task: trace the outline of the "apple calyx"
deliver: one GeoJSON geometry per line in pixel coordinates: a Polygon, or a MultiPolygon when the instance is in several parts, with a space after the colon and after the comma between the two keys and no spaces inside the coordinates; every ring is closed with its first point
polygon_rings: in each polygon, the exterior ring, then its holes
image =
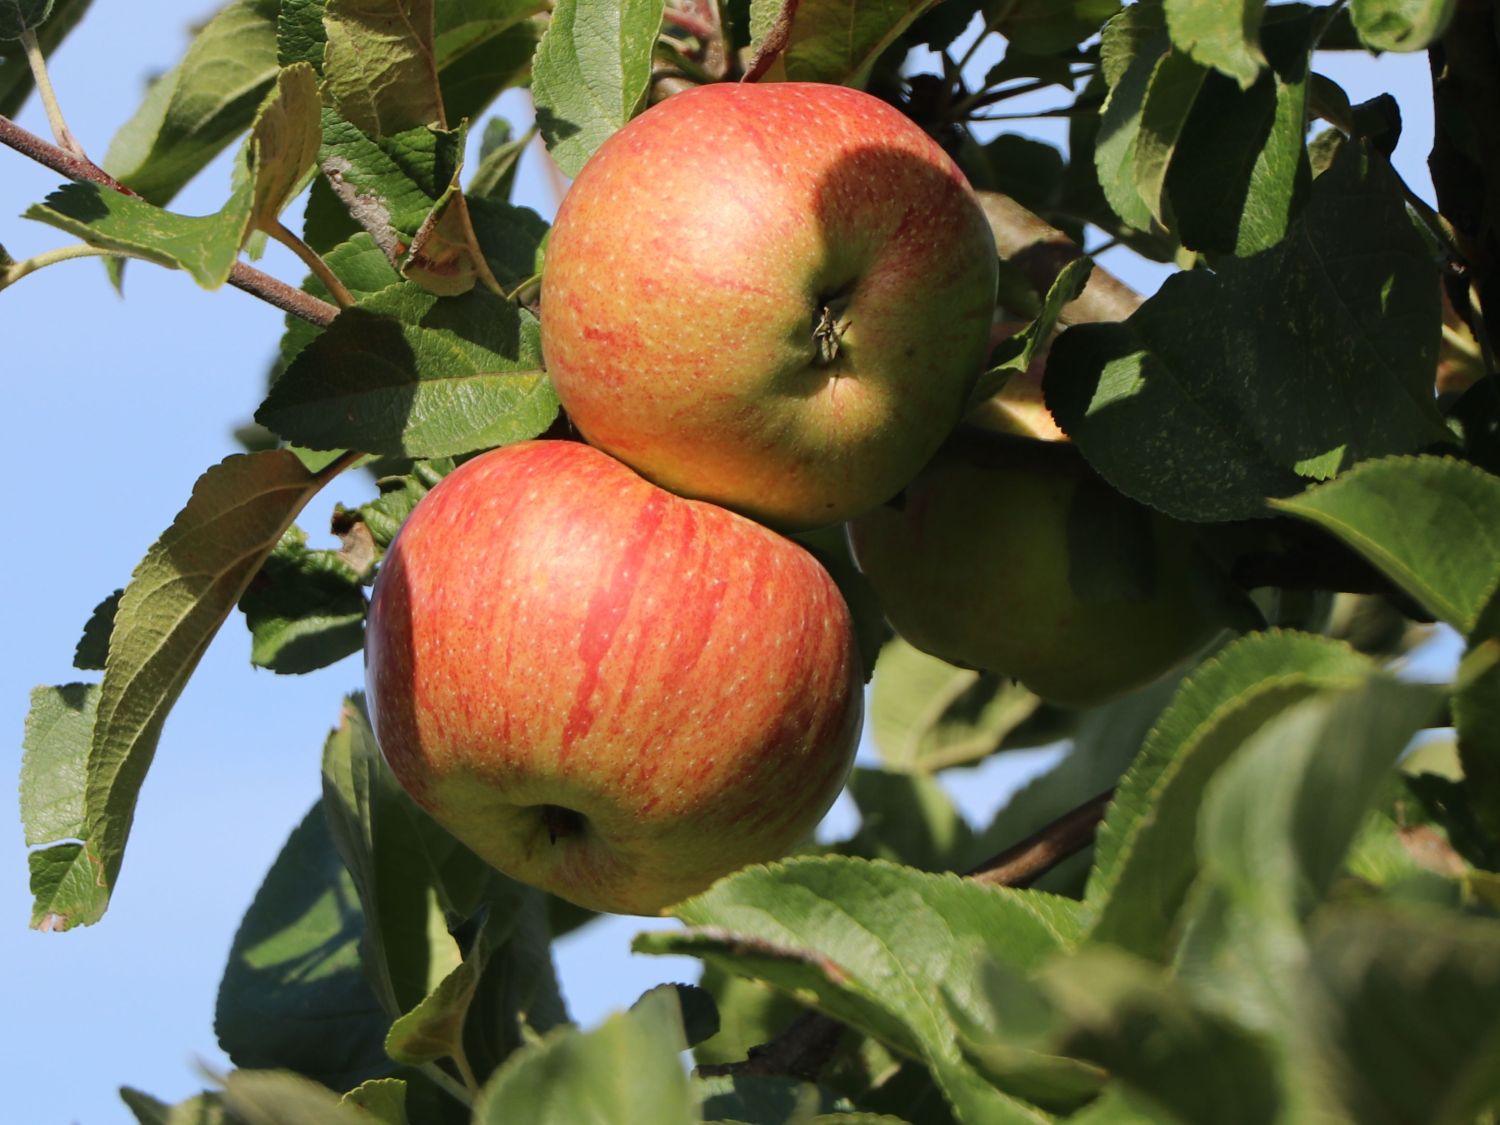
{"type": "Polygon", "coordinates": [[[587,818],[576,810],[556,805],[548,804],[541,806],[541,819],[552,845],[561,840],[580,835],[586,830],[587,818]]]}
{"type": "Polygon", "coordinates": [[[852,298],[852,288],[847,286],[840,290],[816,300],[812,336],[815,347],[814,366],[823,367],[832,365],[839,357],[841,339],[851,325],[844,317],[852,298]]]}

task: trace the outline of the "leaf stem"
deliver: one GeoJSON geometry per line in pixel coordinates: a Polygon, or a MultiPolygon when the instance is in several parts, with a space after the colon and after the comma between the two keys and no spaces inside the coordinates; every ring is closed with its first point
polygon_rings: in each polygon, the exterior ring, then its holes
{"type": "Polygon", "coordinates": [[[341,308],[349,308],[357,303],[355,298],[322,257],[315,252],[305,241],[288,228],[280,220],[263,226],[264,233],[288,249],[299,258],[329,291],[341,308]]]}
{"type": "Polygon", "coordinates": [[[461,1082],[455,1079],[434,1062],[421,1065],[421,1072],[437,1086],[467,1108],[473,1105],[473,1092],[461,1082]]]}
{"type": "Polygon", "coordinates": [[[88,160],[82,147],[68,128],[52,85],[43,54],[33,28],[27,28],[21,32],[20,41],[34,79],[37,93],[43,105],[54,136],[60,146],[79,160],[88,160]]]}
{"type": "MultiPolygon", "coordinates": [[[[0,114],[0,143],[75,181],[98,184],[131,196],[138,194],[86,158],[81,158],[37,136],[0,114]]],[[[320,327],[326,327],[340,311],[337,307],[241,262],[232,267],[228,283],[278,308],[320,327]]]]}
{"type": "Polygon", "coordinates": [[[120,257],[117,252],[81,243],[45,252],[23,260],[0,266],[0,291],[30,274],[59,262],[86,257],[120,257]]]}

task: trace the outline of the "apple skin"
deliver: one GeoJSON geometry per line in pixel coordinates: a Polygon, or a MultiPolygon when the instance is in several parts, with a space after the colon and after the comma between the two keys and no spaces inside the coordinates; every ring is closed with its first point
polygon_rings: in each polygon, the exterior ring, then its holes
{"type": "Polygon", "coordinates": [[[961,171],[918,126],[875,97],[844,87],[807,83],[719,84],[675,94],[634,119],[598,148],[565,196],[549,239],[541,284],[541,341],[547,368],[567,413],[586,438],[674,492],[712,501],[780,527],[807,528],[835,523],[888,499],[910,479],[958,422],[986,358],[999,266],[989,225],[961,171]]]}
{"type": "Polygon", "coordinates": [[[1205,645],[1220,629],[1212,592],[1188,528],[1118,495],[1096,477],[1069,443],[1040,441],[963,427],[896,500],[851,522],[848,529],[855,560],[875,588],[891,627],[914,646],[951,663],[1012,676],[1047,701],[1073,707],[1091,706],[1147,683],[1205,645]]]}
{"type": "Polygon", "coordinates": [[[862,720],[862,674],[847,606],[829,574],[798,545],[730,511],[671,495],[594,448],[570,441],[535,441],[492,450],[460,466],[420,501],[385,556],[372,594],[365,655],[368,697],[380,748],[402,786],[448,830],[499,870],[590,909],[652,915],[745,864],[777,858],[807,838],[840,790],[850,769],[862,720]]]}

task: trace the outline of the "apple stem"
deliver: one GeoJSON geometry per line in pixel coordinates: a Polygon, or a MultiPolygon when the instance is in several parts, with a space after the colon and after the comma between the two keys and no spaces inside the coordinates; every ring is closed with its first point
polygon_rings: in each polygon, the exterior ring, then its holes
{"type": "Polygon", "coordinates": [[[815,301],[814,321],[812,336],[815,348],[814,365],[819,366],[829,366],[837,360],[843,335],[851,325],[842,319],[852,299],[852,286],[845,287],[815,301]]]}
{"type": "Polygon", "coordinates": [[[585,829],[586,818],[575,810],[550,804],[541,806],[541,819],[547,830],[550,843],[555,844],[560,840],[581,834],[585,829]]]}

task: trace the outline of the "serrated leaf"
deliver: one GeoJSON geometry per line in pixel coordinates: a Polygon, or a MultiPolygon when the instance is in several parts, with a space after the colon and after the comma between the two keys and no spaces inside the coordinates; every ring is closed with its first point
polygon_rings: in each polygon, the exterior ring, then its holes
{"type": "Polygon", "coordinates": [[[1198,817],[1205,788],[1248,737],[1285,710],[1318,691],[1357,684],[1376,670],[1373,662],[1340,642],[1305,634],[1272,632],[1253,634],[1233,643],[1192,673],[1157,721],[1120,784],[1097,836],[1095,862],[1084,898],[1097,915],[1091,936],[1147,957],[1160,958],[1198,864],[1198,817]]]}
{"type": "Polygon", "coordinates": [[[96,921],[120,868],[138,794],[168,712],[224,618],[298,512],[333,473],[311,474],[290,451],[274,451],[232,456],[206,472],[195,485],[191,499],[138,566],[121,599],[110,643],[88,763],[84,838],[99,888],[89,904],[57,904],[70,925],[96,921]]]}
{"type": "Polygon", "coordinates": [[[1303,478],[1326,478],[1357,461],[1448,441],[1431,392],[1441,324],[1435,269],[1421,239],[1410,226],[1400,190],[1384,161],[1351,144],[1315,184],[1310,202],[1287,238],[1272,251],[1219,263],[1216,270],[1174,274],[1136,313],[1120,324],[1077,325],[1062,334],[1052,347],[1045,384],[1048,407],[1096,470],[1125,494],[1182,519],[1219,520],[1263,516],[1265,498],[1298,492],[1303,478]],[[1374,250],[1367,234],[1372,228],[1387,232],[1374,250]],[[1331,403],[1360,402],[1358,413],[1331,407],[1331,403]]]}
{"type": "Polygon", "coordinates": [[[1480,1120],[1500,1099],[1500,1069],[1496,1065],[1500,1028],[1500,929],[1493,920],[1362,909],[1333,913],[1316,929],[1311,962],[1327,994],[1317,997],[1336,1050],[1335,1079],[1351,1119],[1381,1125],[1404,1120],[1453,1125],[1480,1120]]]}
{"type": "Polygon", "coordinates": [[[950,1008],[967,1009],[980,1002],[977,966],[990,958],[1025,972],[1075,940],[1078,922],[1077,903],[1047,895],[982,886],[951,875],[929,875],[877,861],[825,857],[750,868],[719,881],[705,893],[678,905],[673,912],[690,927],[683,933],[647,933],[635,940],[636,951],[696,955],[727,971],[756,978],[815,1002],[821,1010],[928,1064],[963,1121],[1040,1121],[1034,1109],[992,1087],[963,1058],[950,1008]]]}
{"type": "Polygon", "coordinates": [[[447,127],[439,90],[433,45],[435,0],[326,0],[323,21],[326,37],[323,67],[324,85],[343,118],[369,137],[380,138],[423,126],[447,127]]]}
{"type": "MultiPolygon", "coordinates": [[[[863,87],[873,64],[918,18],[933,7],[937,0],[822,0],[818,2],[784,3],[780,0],[750,0],[752,27],[766,29],[752,46],[760,56],[771,47],[778,61],[769,76],[777,79],[818,82],[863,87]]],[[[761,57],[758,64],[763,67],[770,61],[761,57]]]]}
{"type": "Polygon", "coordinates": [[[367,1119],[355,1108],[341,1103],[339,1097],[325,1086],[294,1072],[282,1070],[237,1070],[224,1079],[223,1102],[240,1125],[368,1125],[367,1119]]]}
{"type": "Polygon", "coordinates": [[[652,57],[664,10],[664,0],[623,0],[618,4],[593,4],[577,0],[558,0],[533,63],[532,87],[538,126],[554,160],[565,174],[574,177],[602,142],[644,108],[649,87],[652,57]]]}
{"type": "Polygon", "coordinates": [[[1259,25],[1266,0],[1233,0],[1229,4],[1219,0],[1165,0],[1164,11],[1173,43],[1200,65],[1215,69],[1236,80],[1241,88],[1248,88],[1255,80],[1266,61],[1259,43],[1259,25]]]}
{"type": "Polygon", "coordinates": [[[517,1052],[484,1086],[474,1104],[473,1125],[507,1125],[522,1117],[531,1125],[574,1125],[585,1120],[603,1125],[690,1125],[701,1120],[691,1088],[677,1057],[685,1045],[676,997],[668,992],[656,992],[630,1011],[612,1016],[589,1033],[570,1028],[555,1032],[537,1044],[517,1052]]]}
{"type": "MultiPolygon", "coordinates": [[[[14,118],[34,88],[34,77],[24,51],[8,50],[0,54],[0,115],[14,118]]],[[[51,17],[38,30],[37,39],[44,58],[50,58],[56,49],[87,12],[92,0],[61,0],[53,6],[51,17]]]]}
{"type": "Polygon", "coordinates": [[[94,609],[85,625],[79,641],[75,648],[74,667],[80,670],[103,671],[107,659],[109,635],[112,630],[120,598],[124,592],[122,587],[105,598],[94,609]]]}
{"type": "Polygon", "coordinates": [[[1350,16],[1361,41],[1374,51],[1415,51],[1424,49],[1442,34],[1450,22],[1456,8],[1456,0],[1351,0],[1350,16]]]}
{"type": "Polygon", "coordinates": [[[25,32],[34,32],[44,24],[51,14],[54,0],[0,0],[0,40],[18,40],[25,32]]]}
{"type": "Polygon", "coordinates": [[[477,960],[466,959],[453,968],[417,1006],[393,1022],[386,1040],[386,1052],[399,1063],[418,1065],[447,1057],[462,1057],[464,1022],[478,985],[479,971],[477,960]]]}
{"type": "Polygon", "coordinates": [[[277,75],[276,23],[278,6],[277,0],[233,0],[202,27],[180,63],[152,84],[140,108],[115,136],[102,163],[105,169],[152,203],[163,206],[219,152],[250,125],[258,106],[277,75]]]}
{"type": "Polygon", "coordinates": [[[276,33],[278,61],[284,67],[304,61],[321,74],[327,37],[323,24],[324,0],[282,0],[277,16],[276,33]]]}
{"type": "Polygon", "coordinates": [[[407,1081],[397,1078],[369,1079],[343,1095],[340,1103],[362,1113],[367,1125],[372,1121],[381,1125],[410,1125],[407,1113],[407,1081]]]}
{"type": "Polygon", "coordinates": [[[367,452],[407,457],[442,457],[530,438],[544,431],[555,416],[558,402],[542,367],[536,317],[488,291],[479,288],[460,298],[442,299],[411,287],[392,287],[341,313],[326,331],[297,355],[256,413],[256,420],[290,441],[314,449],[358,448],[367,452]]]}
{"type": "Polygon", "coordinates": [[[165,211],[147,201],[90,183],[68,183],[25,212],[25,216],[73,234],[91,245],[128,257],[140,258],[166,267],[185,269],[203,288],[217,288],[228,278],[246,233],[250,202],[249,186],[244,184],[219,213],[203,216],[187,216],[165,211]]]}
{"type": "Polygon", "coordinates": [[[393,1067],[382,1046],[389,1021],[362,973],[360,951],[365,922],[355,888],[332,843],[321,807],[315,805],[292,833],[259,888],[236,933],[218,991],[214,1023],[218,1044],[238,1067],[291,1070],[341,1090],[389,1072],[393,1067]]]}
{"type": "Polygon", "coordinates": [[[1274,503],[1278,509],[1326,528],[1368,560],[1427,609],[1465,635],[1473,633],[1486,602],[1500,582],[1500,478],[1453,458],[1431,457],[1391,458],[1366,463],[1330,482],[1274,503]]]}

